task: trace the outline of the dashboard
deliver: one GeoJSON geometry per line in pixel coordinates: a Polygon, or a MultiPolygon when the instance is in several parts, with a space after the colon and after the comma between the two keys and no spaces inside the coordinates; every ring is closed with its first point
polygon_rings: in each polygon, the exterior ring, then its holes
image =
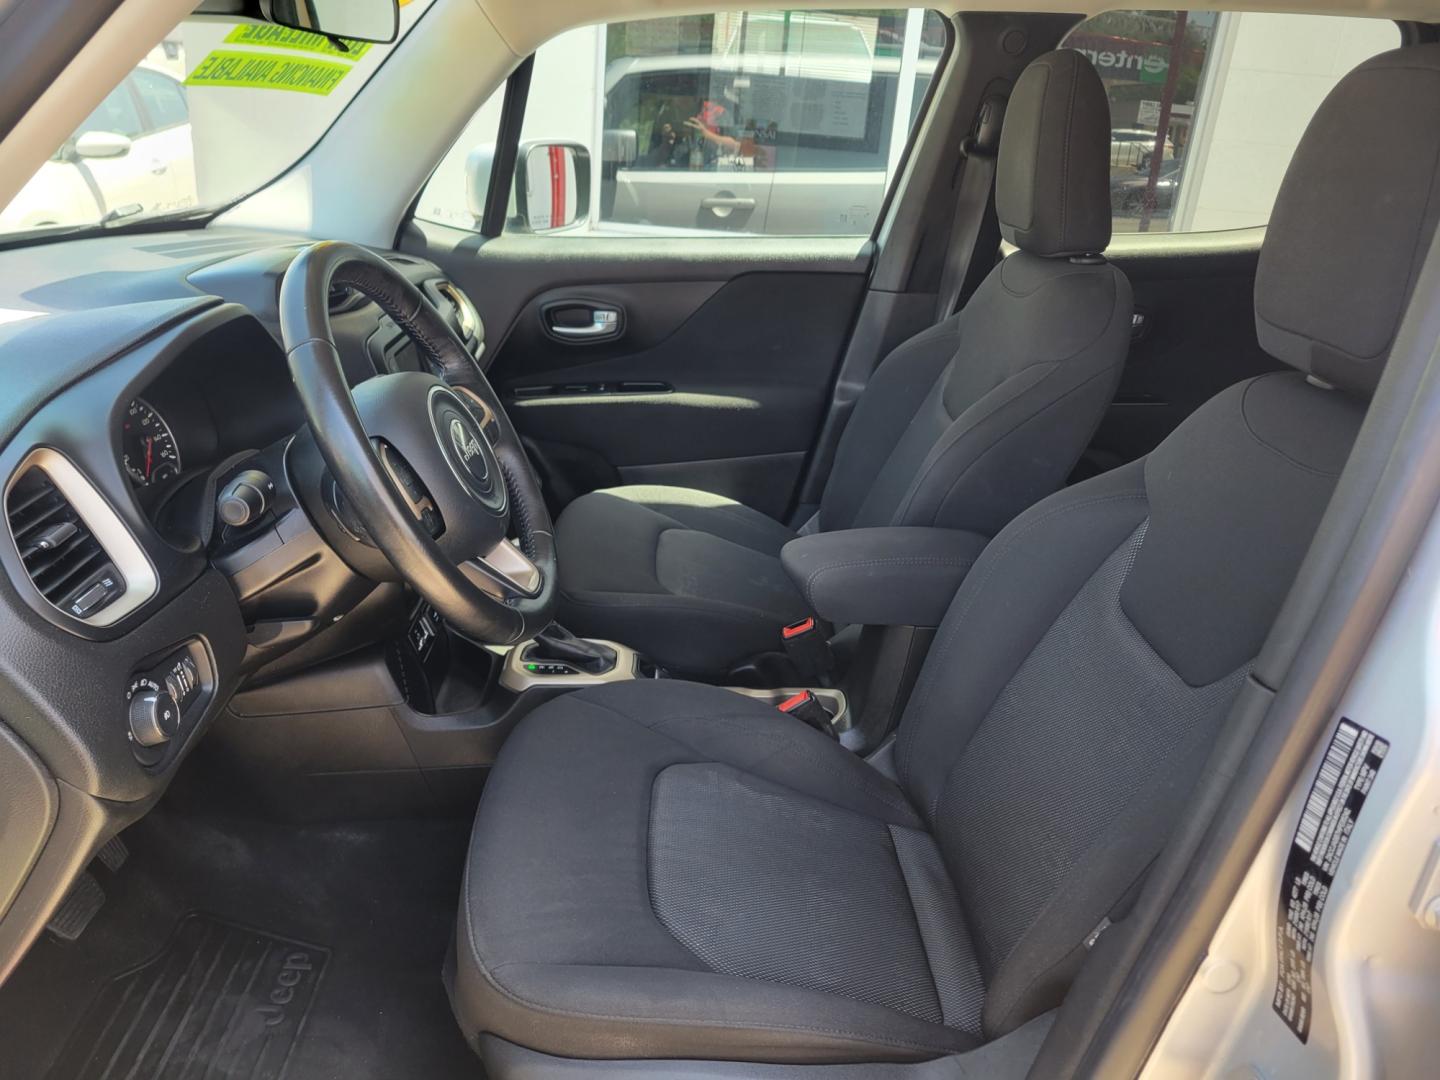
{"type": "MultiPolygon", "coordinates": [[[[6,630],[0,657],[0,980],[24,952],[56,900],[100,843],[153,805],[190,749],[243,680],[321,636],[377,588],[375,576],[345,564],[328,538],[338,523],[303,506],[297,477],[317,475],[318,461],[278,338],[278,292],[286,268],[308,240],[271,234],[211,230],[107,237],[0,251],[0,471],[8,535],[0,545],[0,623],[6,630]],[[217,515],[217,497],[248,483],[253,513],[217,515]]],[[[406,336],[362,295],[340,291],[329,299],[332,328],[351,385],[380,374],[420,367],[406,336]]],[[[432,264],[400,253],[380,252],[433,301],[479,364],[485,333],[470,301],[432,264]]]]}

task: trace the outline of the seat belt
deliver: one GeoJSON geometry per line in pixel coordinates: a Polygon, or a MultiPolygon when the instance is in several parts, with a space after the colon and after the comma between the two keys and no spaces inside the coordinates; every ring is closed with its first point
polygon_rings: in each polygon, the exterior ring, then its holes
{"type": "Polygon", "coordinates": [[[937,296],[936,321],[942,321],[958,310],[991,268],[990,256],[998,247],[1000,237],[993,207],[994,183],[999,142],[1007,98],[1001,95],[991,95],[983,101],[972,133],[966,137],[960,151],[964,158],[949,241],[937,296]],[[976,254],[982,255],[983,265],[976,267],[976,254]]]}

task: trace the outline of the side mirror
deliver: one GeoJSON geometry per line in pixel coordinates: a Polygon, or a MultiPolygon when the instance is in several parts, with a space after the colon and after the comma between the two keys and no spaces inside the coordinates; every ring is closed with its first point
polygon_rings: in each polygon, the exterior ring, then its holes
{"type": "Polygon", "coordinates": [[[261,10],[268,20],[282,26],[338,38],[364,42],[389,43],[397,40],[399,25],[399,0],[262,0],[261,10]]]}
{"type": "Polygon", "coordinates": [[[519,147],[516,165],[516,210],[522,230],[538,233],[564,229],[585,221],[589,212],[590,182],[590,154],[584,146],[574,143],[527,142],[519,147]]]}
{"type": "Polygon", "coordinates": [[[132,146],[132,139],[122,134],[104,131],[90,131],[79,136],[74,143],[74,156],[79,159],[96,159],[117,158],[128,154],[132,146]]]}
{"type": "Polygon", "coordinates": [[[493,170],[495,155],[495,144],[483,144],[472,149],[466,156],[464,167],[466,207],[477,224],[483,221],[493,170]]]}

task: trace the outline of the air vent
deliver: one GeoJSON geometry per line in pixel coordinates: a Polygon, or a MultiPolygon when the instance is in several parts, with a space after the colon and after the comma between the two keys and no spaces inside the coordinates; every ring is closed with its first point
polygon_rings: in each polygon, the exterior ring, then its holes
{"type": "Polygon", "coordinates": [[[25,459],[6,491],[5,510],[12,538],[27,574],[37,591],[50,603],[68,615],[94,625],[110,625],[155,593],[156,579],[148,559],[112,509],[78,470],[63,456],[51,450],[35,450],[25,459]]]}
{"type": "Polygon", "coordinates": [[[480,340],[482,329],[478,313],[469,298],[458,286],[447,280],[442,279],[431,283],[433,295],[444,300],[454,313],[454,322],[461,337],[468,345],[480,340]]]}

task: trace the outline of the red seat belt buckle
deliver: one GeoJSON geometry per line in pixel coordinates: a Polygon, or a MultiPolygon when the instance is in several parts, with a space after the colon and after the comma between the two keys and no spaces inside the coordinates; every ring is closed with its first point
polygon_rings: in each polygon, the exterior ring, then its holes
{"type": "Polygon", "coordinates": [[[817,624],[815,618],[812,616],[786,626],[782,630],[782,640],[788,641],[814,631],[817,624]]]}
{"type": "Polygon", "coordinates": [[[840,737],[834,727],[832,717],[821,700],[811,690],[803,690],[794,694],[777,705],[778,710],[834,738],[840,737]]]}
{"type": "Polygon", "coordinates": [[[829,687],[834,664],[828,641],[829,627],[814,616],[810,616],[783,627],[781,633],[781,643],[802,681],[829,687]]]}

